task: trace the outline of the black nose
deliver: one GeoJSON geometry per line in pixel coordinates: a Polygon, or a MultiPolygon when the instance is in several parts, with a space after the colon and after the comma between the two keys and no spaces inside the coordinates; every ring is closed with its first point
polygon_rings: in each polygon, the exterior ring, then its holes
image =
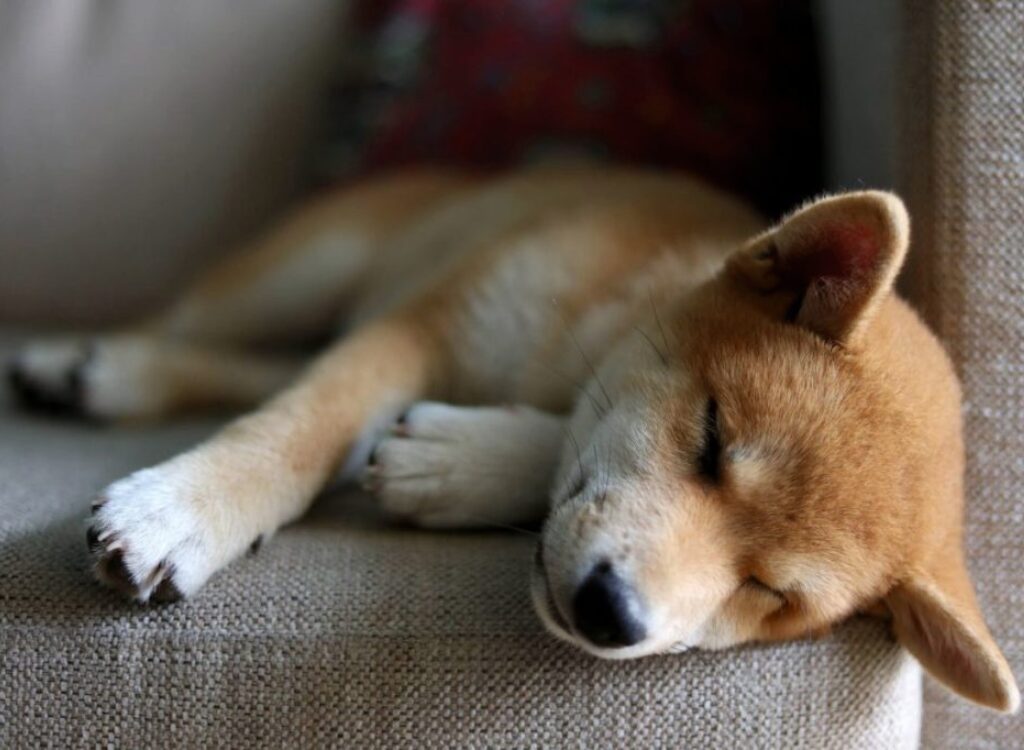
{"type": "Polygon", "coordinates": [[[635,595],[628,585],[615,573],[610,563],[605,561],[596,565],[577,591],[573,600],[573,613],[577,630],[594,644],[603,647],[613,648],[634,645],[646,637],[645,627],[635,614],[637,604],[635,595]]]}

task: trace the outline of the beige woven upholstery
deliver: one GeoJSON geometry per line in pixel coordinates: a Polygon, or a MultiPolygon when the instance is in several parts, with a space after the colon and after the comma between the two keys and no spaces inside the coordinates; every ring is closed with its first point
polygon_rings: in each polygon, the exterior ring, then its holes
{"type": "MultiPolygon", "coordinates": [[[[434,535],[386,528],[357,502],[338,496],[221,575],[194,601],[156,610],[129,606],[88,582],[82,521],[92,492],[109,481],[192,443],[211,429],[209,422],[112,432],[13,414],[0,397],[0,748],[125,746],[550,747],[707,747],[908,748],[916,746],[921,704],[919,670],[875,622],[856,621],[824,641],[613,664],[585,657],[542,634],[525,593],[530,540],[502,534],[434,535]]],[[[293,122],[261,120],[281,95],[301,112],[312,94],[291,84],[311,80],[314,59],[288,50],[325,42],[331,3],[250,3],[266,49],[246,38],[199,38],[204,16],[227,6],[212,0],[187,0],[176,11],[197,26],[177,25],[140,3],[134,19],[80,16],[55,30],[77,38],[80,58],[49,59],[47,84],[16,91],[0,77],[0,317],[114,316],[167,290],[213,245],[255,223],[261,209],[281,201],[302,144],[293,122]],[[129,156],[111,161],[119,142],[96,142],[119,95],[78,99],[97,129],[81,138],[61,129],[75,112],[36,109],[37,132],[10,134],[41,100],[13,108],[12,97],[76,90],[90,73],[89,39],[124,42],[133,33],[142,52],[163,39],[160,55],[116,59],[159,61],[187,77],[204,63],[216,68],[197,99],[151,70],[143,77],[199,122],[221,127],[184,132],[143,116],[115,134],[129,156]],[[245,170],[259,162],[270,183],[250,207],[231,202],[259,181],[245,170]],[[92,148],[70,174],[65,159],[84,144],[92,148]],[[269,165],[250,153],[274,145],[269,165]],[[31,202],[55,184],[62,192],[31,202]],[[175,67],[175,49],[189,64],[175,67]]],[[[901,119],[915,239],[905,287],[952,349],[965,383],[970,457],[968,545],[981,601],[1018,676],[1024,675],[1024,628],[1019,614],[1024,567],[1024,271],[1024,104],[1024,2],[906,1],[910,84],[901,119]]],[[[1022,745],[1024,722],[971,707],[928,682],[924,735],[926,748],[1004,748],[1022,745]]],[[[4,44],[17,20],[45,24],[47,0],[0,7],[0,56],[48,46],[4,44]]]]}
{"type": "MultiPolygon", "coordinates": [[[[964,385],[968,458],[967,541],[970,565],[983,609],[1019,680],[1024,678],[1024,340],[1024,3],[1013,1],[921,0],[907,3],[912,75],[905,103],[905,169],[913,227],[913,264],[906,277],[908,291],[952,352],[964,385]]],[[[1006,748],[1024,745],[1024,718],[1000,718],[971,707],[929,683],[922,740],[926,748],[1006,748]]]]}
{"type": "Polygon", "coordinates": [[[0,747],[202,747],[477,748],[512,747],[831,748],[915,748],[920,704],[920,670],[874,621],[858,621],[822,641],[708,654],[689,654],[622,663],[602,662],[582,654],[543,633],[527,597],[532,540],[505,534],[435,534],[385,528],[343,496],[326,498],[310,519],[283,531],[256,554],[221,574],[193,601],[161,608],[130,606],[88,580],[83,520],[92,491],[117,476],[180,449],[208,431],[207,424],[112,431],[4,414],[0,427],[0,747]]]}

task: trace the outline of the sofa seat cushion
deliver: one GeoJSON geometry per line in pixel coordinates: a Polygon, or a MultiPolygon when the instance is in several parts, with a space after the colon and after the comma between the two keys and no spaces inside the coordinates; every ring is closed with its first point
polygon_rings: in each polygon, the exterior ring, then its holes
{"type": "Polygon", "coordinates": [[[91,581],[83,523],[93,494],[107,482],[187,447],[215,428],[208,420],[164,426],[106,429],[21,414],[0,400],[0,747],[328,746],[359,748],[446,747],[916,747],[920,712],[920,671],[876,621],[855,620],[827,639],[714,653],[692,653],[623,662],[596,661],[545,634],[531,608],[527,589],[532,539],[503,533],[431,533],[388,527],[358,495],[339,493],[322,498],[308,518],[281,531],[258,551],[218,575],[193,600],[157,607],[132,606],[91,581]]]}

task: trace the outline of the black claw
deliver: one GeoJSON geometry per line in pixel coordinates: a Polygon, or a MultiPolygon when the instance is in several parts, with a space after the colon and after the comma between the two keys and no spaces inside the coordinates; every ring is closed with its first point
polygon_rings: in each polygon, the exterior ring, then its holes
{"type": "Polygon", "coordinates": [[[251,544],[248,550],[248,555],[254,555],[258,553],[262,545],[264,538],[263,534],[259,534],[254,540],[251,544]]]}
{"type": "Polygon", "coordinates": [[[41,387],[27,374],[17,359],[12,360],[7,366],[7,379],[11,392],[24,407],[42,413],[56,415],[79,415],[83,414],[84,398],[84,369],[94,357],[94,345],[88,344],[82,347],[81,359],[65,375],[63,387],[56,389],[41,387]]]}
{"type": "Polygon", "coordinates": [[[66,404],[68,409],[77,414],[84,414],[84,371],[94,358],[96,348],[94,343],[83,344],[81,357],[77,364],[66,375],[66,404]]]}
{"type": "Polygon", "coordinates": [[[179,600],[184,597],[173,581],[173,576],[174,570],[173,566],[168,566],[163,579],[157,586],[152,593],[150,597],[151,600],[158,603],[171,603],[179,600]]]}
{"type": "Polygon", "coordinates": [[[73,411],[79,411],[82,405],[84,388],[83,384],[82,363],[72,369],[66,374],[65,383],[65,392],[67,408],[73,411]]]}
{"type": "Polygon", "coordinates": [[[99,562],[99,570],[104,580],[123,593],[130,595],[134,595],[136,587],[124,562],[122,550],[116,550],[99,562]]]}
{"type": "Polygon", "coordinates": [[[98,551],[100,547],[100,543],[98,537],[98,533],[94,527],[90,527],[87,529],[86,536],[87,544],[89,551],[94,553],[98,551]]]}
{"type": "Polygon", "coordinates": [[[24,377],[20,367],[16,360],[12,360],[7,363],[6,368],[6,376],[8,384],[11,390],[16,392],[21,391],[24,387],[24,377]]]}
{"type": "Polygon", "coordinates": [[[409,414],[410,410],[407,410],[398,417],[392,431],[397,435],[407,437],[409,436],[409,414]]]}
{"type": "Polygon", "coordinates": [[[68,411],[68,406],[64,400],[37,387],[15,364],[8,374],[8,382],[13,393],[23,406],[34,411],[45,413],[59,413],[68,411]]]}
{"type": "Polygon", "coordinates": [[[40,409],[45,407],[45,400],[42,393],[34,387],[16,359],[7,365],[7,379],[10,391],[25,406],[40,409]]]}

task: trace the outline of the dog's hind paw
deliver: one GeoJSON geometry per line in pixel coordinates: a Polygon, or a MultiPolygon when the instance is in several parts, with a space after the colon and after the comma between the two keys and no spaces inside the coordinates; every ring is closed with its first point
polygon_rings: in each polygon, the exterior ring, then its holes
{"type": "Polygon", "coordinates": [[[94,354],[93,347],[87,341],[71,340],[36,342],[28,345],[9,362],[7,374],[11,391],[26,407],[42,411],[78,414],[84,411],[84,399],[83,388],[85,373],[94,354]]]}
{"type": "Polygon", "coordinates": [[[12,392],[24,406],[36,410],[106,420],[141,418],[158,415],[164,406],[158,385],[153,344],[144,338],[126,336],[113,338],[44,340],[32,342],[21,349],[8,364],[8,381],[12,392]]]}

